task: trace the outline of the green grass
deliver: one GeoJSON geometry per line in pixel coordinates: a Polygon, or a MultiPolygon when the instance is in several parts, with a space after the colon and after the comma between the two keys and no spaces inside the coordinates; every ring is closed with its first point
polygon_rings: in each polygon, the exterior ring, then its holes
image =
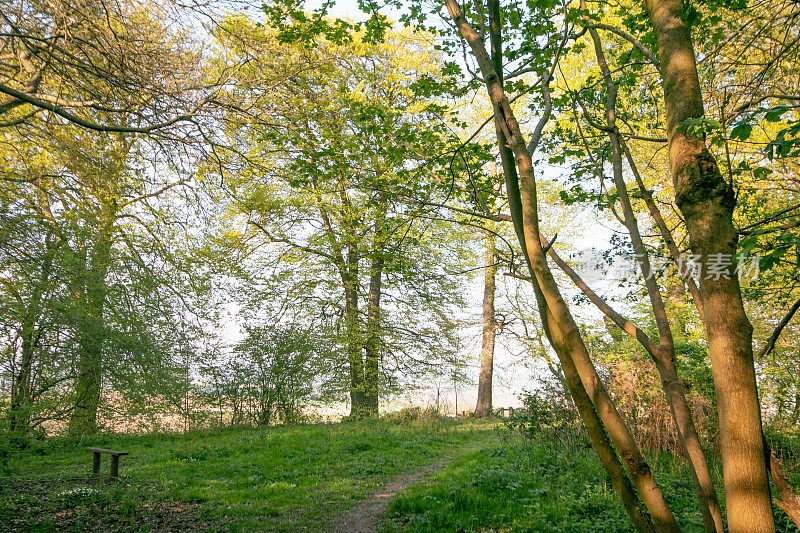
{"type": "MultiPolygon", "coordinates": [[[[222,430],[175,435],[124,436],[101,435],[85,440],[56,439],[35,443],[24,450],[0,455],[0,530],[57,531],[319,531],[333,517],[352,506],[401,473],[412,472],[432,463],[450,465],[400,494],[391,504],[385,533],[410,532],[537,532],[632,531],[630,523],[594,453],[584,444],[554,446],[553,440],[541,436],[531,439],[492,423],[462,422],[393,422],[380,420],[327,425],[222,430]],[[84,449],[88,445],[122,449],[132,454],[121,459],[122,481],[115,483],[89,480],[91,454],[84,449]]],[[[651,460],[658,481],[684,532],[702,531],[701,519],[686,466],[662,453],[658,464],[651,460]]],[[[777,528],[782,532],[797,531],[776,507],[777,528]]],[[[793,459],[796,441],[786,436],[783,447],[793,459]]],[[[793,468],[789,473],[798,487],[800,470],[793,468]]]]}
{"type": "MultiPolygon", "coordinates": [[[[0,468],[0,524],[13,524],[16,529],[35,531],[99,530],[146,531],[170,524],[179,530],[262,531],[316,530],[334,515],[351,506],[400,473],[412,471],[446,457],[452,457],[498,440],[497,425],[472,423],[367,421],[329,425],[236,429],[175,435],[126,436],[104,435],[82,440],[54,439],[4,457],[0,468]],[[84,479],[90,474],[91,455],[84,446],[96,446],[127,450],[131,455],[121,458],[120,483],[99,483],[84,479]]],[[[107,455],[102,470],[107,471],[107,455]]]]}
{"type": "Polygon", "coordinates": [[[589,453],[564,453],[520,437],[509,436],[503,443],[494,444],[461,457],[426,483],[410,488],[393,501],[390,507],[391,522],[385,531],[439,532],[444,531],[631,531],[629,523],[622,508],[596,459],[589,453]]]}
{"type": "MultiPolygon", "coordinates": [[[[462,456],[429,480],[404,491],[391,504],[389,513],[390,521],[384,533],[411,532],[614,532],[634,531],[627,516],[598,460],[590,448],[567,449],[563,446],[556,448],[549,442],[530,439],[509,432],[502,442],[492,443],[484,448],[462,456]]],[[[683,462],[664,459],[664,453],[657,469],[656,477],[684,532],[703,532],[702,521],[689,475],[683,462]]],[[[779,531],[796,531],[782,512],[776,509],[779,531]]]]}

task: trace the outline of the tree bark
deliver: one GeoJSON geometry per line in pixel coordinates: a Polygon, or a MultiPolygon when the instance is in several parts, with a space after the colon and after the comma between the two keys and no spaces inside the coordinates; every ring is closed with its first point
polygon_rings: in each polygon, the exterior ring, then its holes
{"type": "Polygon", "coordinates": [[[379,413],[380,369],[380,345],[382,277],[385,260],[385,228],[388,203],[385,198],[381,198],[376,212],[372,255],[370,269],[370,282],[367,305],[366,339],[364,344],[365,356],[365,365],[366,409],[367,415],[377,417],[379,413]]]}
{"type": "Polygon", "coordinates": [[[495,312],[495,296],[497,267],[496,263],[495,244],[496,237],[493,232],[486,231],[484,235],[485,248],[484,259],[484,289],[482,309],[483,325],[481,359],[475,415],[479,417],[491,416],[492,408],[493,361],[495,346],[495,341],[497,326],[495,312]]]}
{"type": "Polygon", "coordinates": [[[775,530],[766,465],[762,443],[761,415],[753,360],[752,327],[745,313],[738,278],[733,265],[738,237],[732,219],[736,201],[732,186],[724,180],[715,160],[702,139],[691,136],[680,126],[685,120],[702,117],[704,110],[690,30],[681,18],[684,6],[683,0],[646,0],[645,5],[656,35],[664,94],[670,166],[674,184],[676,203],[684,216],[690,248],[704,266],[719,257],[731,263],[719,277],[702,273],[699,277],[700,293],[705,319],[719,414],[721,452],[729,527],[731,532],[767,533],[775,530]]]}
{"type": "MultiPolygon", "coordinates": [[[[624,178],[622,164],[623,159],[621,138],[616,125],[616,111],[617,89],[608,66],[599,36],[595,29],[590,28],[589,33],[593,41],[598,65],[601,69],[607,88],[606,125],[611,146],[613,177],[623,213],[623,222],[631,238],[633,248],[642,273],[658,331],[659,345],[651,347],[649,342],[645,347],[656,365],[665,395],[673,417],[679,441],[688,460],[703,518],[706,531],[710,533],[724,533],[724,525],[716,493],[707,463],[694,422],[692,413],[676,371],[674,340],[666,310],[647,250],[642,239],[624,178]]],[[[585,0],[581,4],[585,9],[585,0]]]]}
{"type": "Polygon", "coordinates": [[[97,431],[97,415],[100,397],[103,372],[103,346],[105,324],[103,315],[107,291],[107,274],[110,263],[111,246],[117,207],[116,201],[112,200],[102,208],[100,227],[96,236],[96,240],[88,257],[89,261],[82,264],[82,290],[83,294],[81,315],[77,337],[79,359],[78,368],[78,375],[75,387],[75,401],[69,425],[69,434],[90,434],[97,431]]]}
{"type": "MultiPolygon", "coordinates": [[[[312,252],[330,259],[338,272],[344,288],[345,303],[344,308],[345,350],[347,358],[349,375],[350,417],[358,419],[364,417],[368,413],[364,371],[364,359],[363,355],[364,339],[360,325],[359,308],[359,261],[361,257],[359,250],[359,239],[355,230],[355,220],[349,217],[343,223],[341,243],[336,233],[316,178],[311,176],[317,207],[322,220],[325,234],[331,253],[312,252]]],[[[343,215],[350,203],[346,187],[343,182],[339,184],[338,194],[342,203],[343,215]]],[[[308,248],[302,247],[308,252],[308,248]]]]}
{"type": "Polygon", "coordinates": [[[351,404],[350,417],[358,419],[363,418],[368,413],[364,376],[363,346],[359,324],[358,305],[358,256],[354,244],[351,244],[348,251],[346,273],[342,275],[345,291],[345,317],[346,347],[349,365],[350,381],[350,392],[351,404]]]}
{"type": "MultiPolygon", "coordinates": [[[[567,263],[562,260],[552,248],[547,252],[554,261],[573,281],[578,288],[605,314],[606,324],[615,342],[620,342],[623,332],[638,340],[653,359],[657,367],[683,450],[690,463],[690,469],[701,506],[705,526],[708,531],[724,531],[724,525],[712,479],[693,420],[692,414],[676,371],[674,361],[674,345],[655,345],[642,330],[615,311],[590,288],[567,263]]],[[[542,241],[547,242],[543,236],[542,241]]]]}
{"type": "MultiPolygon", "coordinates": [[[[510,203],[512,210],[512,218],[531,271],[532,279],[536,282],[550,315],[553,329],[557,329],[563,339],[563,345],[576,368],[584,388],[606,428],[612,441],[619,451],[627,471],[652,517],[658,531],[679,532],[678,525],[631,434],[612,402],[590,359],[580,333],[559,291],[547,264],[539,236],[536,193],[532,162],[495,66],[484,46],[482,37],[472,28],[464,16],[458,3],[453,0],[445,0],[448,11],[461,34],[470,46],[481,70],[493,108],[496,124],[503,134],[499,140],[501,147],[508,146],[516,159],[519,181],[518,185],[507,168],[512,165],[503,160],[510,203]]],[[[499,14],[499,2],[490,0],[490,14],[499,14]]]]}

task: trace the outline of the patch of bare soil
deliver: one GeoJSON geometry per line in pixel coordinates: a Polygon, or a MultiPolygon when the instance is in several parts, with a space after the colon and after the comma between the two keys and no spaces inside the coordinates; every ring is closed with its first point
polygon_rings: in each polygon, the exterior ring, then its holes
{"type": "Polygon", "coordinates": [[[375,533],[383,523],[384,515],[392,498],[405,489],[420,482],[428,475],[442,469],[452,458],[445,461],[440,461],[427,466],[415,472],[403,474],[379,489],[375,494],[361,501],[353,508],[340,514],[330,521],[324,530],[328,533],[375,533]]]}

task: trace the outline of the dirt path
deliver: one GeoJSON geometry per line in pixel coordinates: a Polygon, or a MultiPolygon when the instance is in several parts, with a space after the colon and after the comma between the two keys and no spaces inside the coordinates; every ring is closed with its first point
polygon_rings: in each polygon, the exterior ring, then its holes
{"type": "Polygon", "coordinates": [[[329,533],[375,533],[383,521],[383,517],[393,497],[405,489],[420,482],[427,476],[442,469],[451,463],[457,456],[451,456],[431,464],[415,472],[402,474],[382,487],[370,497],[360,501],[355,507],[335,517],[327,526],[325,530],[329,533]]]}

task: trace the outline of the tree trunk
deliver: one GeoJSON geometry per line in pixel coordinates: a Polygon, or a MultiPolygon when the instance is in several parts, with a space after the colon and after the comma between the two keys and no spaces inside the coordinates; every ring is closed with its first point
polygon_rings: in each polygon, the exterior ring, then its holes
{"type": "MultiPolygon", "coordinates": [[[[502,88],[501,69],[497,68],[500,42],[499,1],[490,0],[489,6],[494,62],[487,53],[481,37],[469,24],[455,0],[445,0],[450,15],[461,34],[469,44],[481,70],[493,108],[496,125],[502,134],[498,136],[514,226],[523,248],[540,301],[540,310],[547,308],[547,314],[541,317],[561,339],[569,365],[574,365],[586,392],[621,456],[627,471],[649,511],[659,531],[679,532],[679,528],[630,432],[612,402],[589,357],[579,331],[559,291],[547,264],[539,236],[536,190],[532,162],[509,102],[502,88]],[[507,151],[508,147],[516,158],[519,173],[518,178],[507,151]]],[[[646,527],[631,513],[631,519],[638,528],[646,527]]],[[[628,496],[620,493],[623,500],[628,496]]]]}
{"type": "Polygon", "coordinates": [[[762,443],[761,417],[752,352],[752,327],[745,313],[738,278],[733,265],[738,237],[732,219],[736,199],[731,185],[724,180],[715,160],[706,147],[704,140],[691,136],[679,126],[686,120],[703,117],[704,111],[690,30],[681,18],[684,6],[682,0],[645,0],[657,40],[665,102],[670,165],[674,184],[676,203],[684,216],[690,247],[702,266],[717,262],[717,266],[729,263],[722,276],[711,276],[703,272],[699,277],[700,293],[705,319],[719,414],[721,452],[729,527],[731,532],[771,532],[775,530],[771,504],[770,489],[762,443]]]}
{"type": "Polygon", "coordinates": [[[485,245],[484,262],[484,289],[482,310],[483,318],[482,323],[483,327],[481,359],[475,415],[479,417],[489,416],[492,412],[493,359],[495,346],[495,340],[497,324],[495,314],[495,296],[497,267],[496,263],[495,244],[496,237],[491,231],[485,231],[484,238],[485,245]]]}
{"type": "Polygon", "coordinates": [[[14,378],[8,418],[10,431],[22,434],[27,434],[29,427],[31,400],[31,386],[32,368],[34,357],[34,344],[33,340],[35,328],[35,324],[30,322],[26,316],[22,328],[22,351],[18,370],[14,378]]]}
{"type": "MultiPolygon", "coordinates": [[[[670,256],[678,271],[678,291],[684,292],[683,282],[685,283],[691,295],[701,322],[705,328],[705,319],[699,290],[688,265],[682,260],[680,252],[670,230],[653,198],[653,193],[645,185],[639,173],[632,154],[622,136],[618,136],[620,143],[638,187],[641,196],[651,216],[663,238],[669,252],[670,256]]],[[[682,319],[678,329],[686,335],[686,324],[682,319]]]]}
{"type": "Polygon", "coordinates": [[[343,280],[345,291],[345,321],[346,343],[350,377],[350,394],[351,404],[350,417],[358,419],[363,418],[368,413],[364,376],[363,346],[359,324],[358,307],[358,256],[353,244],[348,250],[346,271],[343,275],[343,280]]]}
{"type": "Polygon", "coordinates": [[[364,345],[365,355],[366,415],[371,416],[379,416],[380,370],[380,341],[381,337],[380,324],[382,277],[385,260],[384,254],[386,213],[388,208],[388,204],[385,198],[381,198],[377,209],[375,221],[375,231],[370,270],[370,284],[369,288],[366,333],[366,337],[364,345]]]}
{"type": "MultiPolygon", "coordinates": [[[[601,69],[607,89],[606,125],[611,146],[613,177],[623,212],[624,224],[631,238],[632,245],[643,276],[658,330],[659,344],[648,350],[658,370],[664,392],[673,417],[679,441],[688,460],[703,518],[706,531],[710,533],[724,533],[724,525],[713,482],[694,422],[691,410],[676,371],[674,341],[666,310],[647,250],[642,239],[624,179],[622,164],[623,157],[621,140],[616,124],[616,109],[617,89],[606,61],[605,54],[597,31],[590,27],[589,32],[594,44],[598,65],[601,69]]],[[[580,3],[585,8],[585,0],[580,3]]]]}
{"type": "Polygon", "coordinates": [[[42,265],[41,276],[32,293],[24,314],[21,333],[22,349],[19,368],[13,379],[8,419],[10,431],[27,434],[29,428],[30,412],[33,400],[32,381],[35,352],[41,333],[41,324],[37,325],[41,320],[42,307],[41,302],[49,282],[56,245],[52,241],[49,231],[45,240],[46,251],[42,265]]]}
{"type": "Polygon", "coordinates": [[[546,303],[536,280],[532,278],[545,334],[558,357],[561,364],[565,383],[587,431],[593,449],[600,460],[637,531],[643,533],[656,531],[654,524],[644,509],[622,465],[591,400],[584,387],[577,369],[568,353],[559,329],[552,326],[553,317],[547,308],[546,303]]]}
{"type": "Polygon", "coordinates": [[[103,208],[102,221],[89,257],[89,262],[82,264],[82,308],[77,337],[79,361],[78,366],[78,375],[75,387],[75,401],[69,425],[69,433],[74,434],[89,434],[97,431],[97,413],[99,405],[103,371],[103,340],[105,335],[104,310],[107,288],[106,278],[109,266],[114,222],[116,215],[116,205],[113,201],[103,208]]]}
{"type": "Polygon", "coordinates": [[[104,296],[96,292],[90,295],[88,290],[85,301],[84,317],[81,318],[80,326],[81,330],[78,337],[78,351],[79,355],[78,376],[75,388],[75,402],[68,431],[72,434],[82,434],[93,433],[97,431],[97,413],[101,389],[102,371],[102,341],[104,334],[103,330],[102,305],[98,300],[104,296]]]}

